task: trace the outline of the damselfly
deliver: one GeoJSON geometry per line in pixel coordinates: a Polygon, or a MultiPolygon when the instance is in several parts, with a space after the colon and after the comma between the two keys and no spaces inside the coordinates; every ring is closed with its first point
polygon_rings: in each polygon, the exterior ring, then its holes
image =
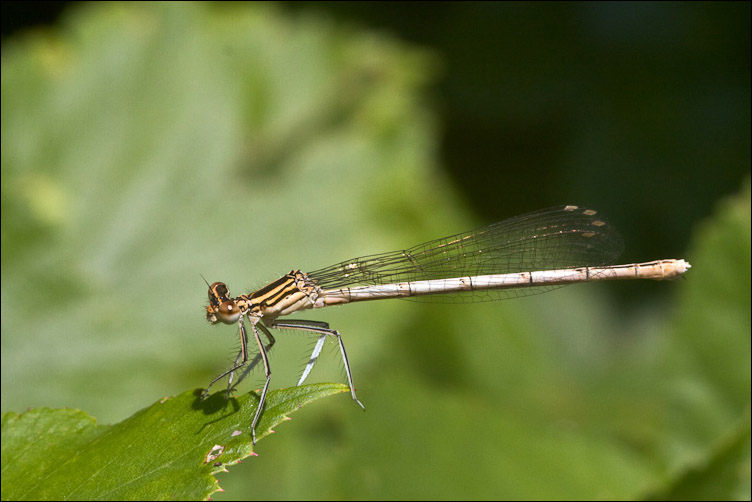
{"type": "Polygon", "coordinates": [[[327,337],[332,337],[338,342],[353,400],[364,409],[356,394],[349,362],[341,335],[324,322],[301,320],[277,320],[297,311],[359,301],[399,298],[453,302],[484,301],[535,294],[576,282],[622,279],[670,279],[682,276],[691,266],[683,259],[668,259],[635,264],[611,265],[621,253],[623,246],[621,235],[593,210],[567,205],[539,211],[512,218],[471,231],[432,241],[403,250],[354,258],[310,273],[294,270],[253,293],[232,298],[226,285],[220,282],[211,283],[208,293],[207,320],[212,323],[238,324],[241,347],[232,367],[211,381],[202,397],[208,396],[211,385],[228,375],[228,396],[233,387],[234,373],[248,364],[248,336],[243,319],[248,319],[259,352],[235,385],[259,362],[263,362],[266,379],[251,426],[254,445],[256,427],[264,407],[271,374],[267,353],[276,341],[268,328],[299,330],[315,334],[319,337],[297,385],[303,383],[315,365],[327,337]],[[262,342],[262,332],[268,343],[262,342]]]}

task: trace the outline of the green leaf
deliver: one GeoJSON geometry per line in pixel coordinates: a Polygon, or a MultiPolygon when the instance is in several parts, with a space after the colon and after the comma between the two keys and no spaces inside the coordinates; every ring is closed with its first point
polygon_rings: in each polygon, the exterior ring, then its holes
{"type": "MultiPolygon", "coordinates": [[[[204,500],[220,489],[215,474],[254,454],[251,440],[250,423],[259,398],[254,392],[226,400],[222,390],[201,401],[200,389],[160,400],[115,425],[97,425],[94,418],[80,410],[39,408],[20,414],[9,412],[2,416],[2,500],[204,500]]],[[[317,399],[349,391],[344,384],[315,384],[273,391],[268,394],[265,410],[256,429],[258,441],[270,434],[273,428],[303,406],[317,399]]]]}

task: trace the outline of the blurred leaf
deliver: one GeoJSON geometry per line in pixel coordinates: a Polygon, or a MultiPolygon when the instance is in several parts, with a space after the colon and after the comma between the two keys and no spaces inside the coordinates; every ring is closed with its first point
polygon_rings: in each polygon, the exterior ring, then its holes
{"type": "MultiPolygon", "coordinates": [[[[257,404],[257,396],[252,392],[227,402],[222,391],[200,401],[200,389],[161,400],[113,426],[96,425],[96,420],[78,409],[34,409],[21,414],[5,413],[2,419],[2,500],[172,500],[204,500],[220,489],[214,475],[254,454],[249,425],[257,404]]],[[[349,390],[347,386],[336,384],[318,384],[273,391],[268,394],[265,410],[257,427],[257,440],[262,439],[291,414],[312,401],[349,390]]]]}
{"type": "MultiPolygon", "coordinates": [[[[103,420],[114,421],[130,413],[145,394],[161,395],[204,384],[226,365],[237,330],[208,327],[203,318],[206,290],[202,277],[226,282],[235,294],[250,291],[295,268],[314,269],[351,255],[378,250],[431,217],[414,211],[410,218],[417,223],[395,231],[391,222],[405,217],[403,199],[418,207],[439,180],[423,182],[430,174],[431,118],[414,97],[430,74],[431,58],[425,52],[399,50],[393,43],[339,29],[321,20],[283,18],[272,3],[255,6],[191,3],[147,3],[139,4],[80,4],[58,32],[38,32],[4,43],[2,81],[2,376],[3,409],[45,406],[84,408],[103,420]]],[[[275,386],[292,385],[303,353],[286,354],[281,343],[274,353],[275,386]]],[[[377,352],[350,346],[351,355],[375,356],[377,352]]]]}
{"type": "Polygon", "coordinates": [[[665,489],[648,495],[644,500],[743,500],[748,499],[750,483],[750,442],[751,434],[749,413],[745,413],[737,427],[731,430],[729,437],[724,438],[713,452],[699,460],[696,464],[686,469],[684,473],[672,479],[665,489]]]}

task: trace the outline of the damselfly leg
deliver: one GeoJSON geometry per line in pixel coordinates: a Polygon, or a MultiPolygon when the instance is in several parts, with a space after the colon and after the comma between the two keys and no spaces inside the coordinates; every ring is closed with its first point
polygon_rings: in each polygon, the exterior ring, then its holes
{"type": "Polygon", "coordinates": [[[270,327],[276,328],[298,330],[312,333],[320,335],[298,384],[301,385],[305,380],[313,368],[317,360],[327,336],[334,336],[338,342],[353,400],[362,408],[365,409],[363,404],[357,398],[349,362],[343,340],[339,332],[330,328],[328,323],[318,321],[302,320],[285,320],[281,322],[276,321],[270,322],[270,327]]]}

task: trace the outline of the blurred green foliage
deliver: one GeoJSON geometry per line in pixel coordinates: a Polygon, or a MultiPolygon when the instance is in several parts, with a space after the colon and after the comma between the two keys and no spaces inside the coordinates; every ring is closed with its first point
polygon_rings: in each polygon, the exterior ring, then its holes
{"type": "MultiPolygon", "coordinates": [[[[684,257],[694,265],[684,280],[668,283],[579,285],[538,297],[499,303],[446,306],[393,301],[348,306],[304,315],[329,322],[344,335],[365,415],[345,396],[307,408],[250,459],[219,478],[228,499],[331,498],[635,498],[675,493],[701,478],[705,496],[749,498],[750,315],[750,182],[733,195],[718,198],[700,212],[676,204],[706,189],[691,176],[713,165],[750,157],[730,142],[725,157],[708,155],[682,173],[674,172],[685,151],[664,171],[654,161],[632,172],[623,157],[606,169],[599,140],[625,137],[621,132],[579,120],[577,127],[591,131],[551,162],[551,172],[497,167],[504,159],[472,159],[502,173],[468,175],[484,195],[463,195],[439,167],[442,122],[427,96],[443,65],[442,55],[308,11],[292,15],[275,5],[144,4],[84,4],[70,11],[60,30],[29,33],[4,43],[2,59],[2,411],[42,406],[82,408],[105,423],[122,420],[158,397],[204,385],[234,358],[235,330],[208,327],[202,320],[205,286],[200,277],[227,282],[233,294],[254,290],[293,268],[314,269],[353,256],[396,249],[488,222],[468,214],[479,198],[504,200],[521,184],[550,195],[547,204],[603,202],[614,224],[626,227],[628,261],[684,257]],[[682,228],[690,248],[670,244],[658,255],[637,255],[677,233],[682,228]],[[709,476],[722,457],[733,476],[709,476]],[[615,303],[613,291],[645,299],[615,303]],[[586,189],[585,200],[573,200],[572,184],[586,189]],[[508,186],[496,180],[503,173],[514,178],[508,186]]],[[[294,385],[311,340],[281,332],[272,355],[275,387],[294,385]]],[[[327,351],[309,381],[344,381],[336,351],[327,351]]],[[[556,74],[533,78],[503,91],[508,100],[516,90],[566,78],[556,74]]],[[[569,144],[572,136],[554,131],[557,141],[569,144]]],[[[624,97],[623,110],[640,95],[624,97]]],[[[651,139],[661,145],[669,133],[651,139]]]]}

